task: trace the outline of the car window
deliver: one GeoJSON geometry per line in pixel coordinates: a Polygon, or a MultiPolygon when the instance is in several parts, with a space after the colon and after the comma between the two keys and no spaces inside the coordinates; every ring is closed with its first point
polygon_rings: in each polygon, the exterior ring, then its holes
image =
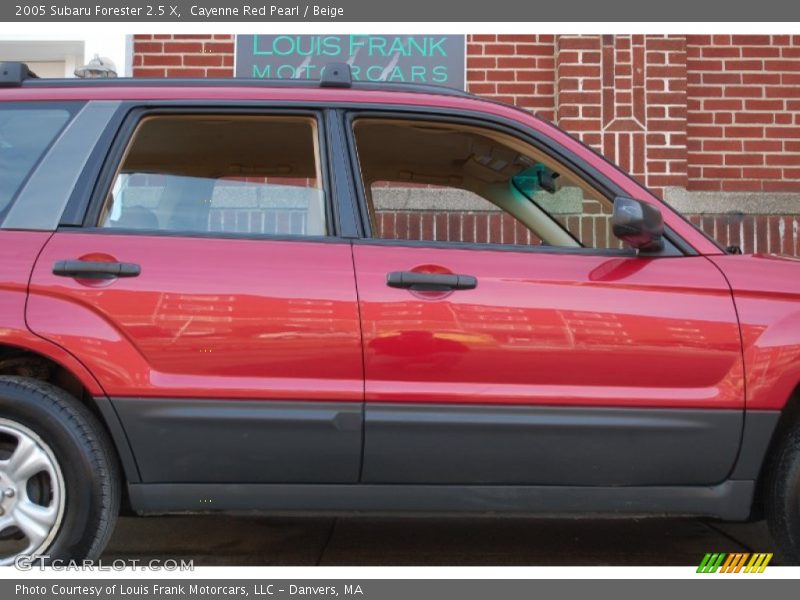
{"type": "Polygon", "coordinates": [[[4,213],[20,190],[25,180],[49,147],[69,120],[73,111],[63,107],[32,106],[28,104],[24,106],[18,105],[0,106],[0,216],[4,213]]]}
{"type": "Polygon", "coordinates": [[[619,249],[624,245],[611,234],[612,202],[565,167],[524,142],[505,134],[477,127],[411,120],[363,118],[354,122],[354,133],[366,200],[374,237],[388,239],[504,244],[619,249]]]}
{"type": "Polygon", "coordinates": [[[476,193],[451,186],[410,184],[402,181],[376,181],[371,184],[369,193],[374,209],[374,237],[385,239],[463,242],[468,243],[481,243],[538,245],[543,241],[520,221],[476,193]]]}
{"type": "Polygon", "coordinates": [[[231,115],[181,116],[149,116],[139,124],[128,147],[100,216],[99,227],[170,232],[320,236],[328,233],[315,120],[311,118],[231,115]]]}

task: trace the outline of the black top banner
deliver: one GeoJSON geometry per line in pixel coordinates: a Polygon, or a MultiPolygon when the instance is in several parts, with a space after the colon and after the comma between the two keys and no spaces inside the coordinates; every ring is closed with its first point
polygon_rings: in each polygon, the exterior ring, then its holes
{"type": "Polygon", "coordinates": [[[800,3],[783,0],[760,0],[756,2],[741,0],[672,0],[668,2],[644,2],[640,0],[559,0],[555,2],[521,2],[517,0],[469,0],[453,1],[407,0],[400,2],[377,2],[373,0],[332,0],[328,3],[315,4],[290,0],[279,3],[262,2],[258,0],[165,0],[162,4],[140,0],[67,0],[51,2],[12,1],[0,3],[0,21],[9,22],[249,22],[256,24],[274,22],[532,22],[576,21],[581,22],[800,22],[800,3]]]}

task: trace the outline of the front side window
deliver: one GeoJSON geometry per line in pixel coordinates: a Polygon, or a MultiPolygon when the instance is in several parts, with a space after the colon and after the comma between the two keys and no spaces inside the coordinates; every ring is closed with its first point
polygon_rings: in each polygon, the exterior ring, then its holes
{"type": "Polygon", "coordinates": [[[611,228],[612,202],[564,166],[522,141],[506,134],[478,127],[413,120],[361,118],[354,121],[354,134],[373,237],[387,239],[496,244],[529,246],[538,245],[578,248],[619,249],[624,245],[613,236],[611,228]]]}
{"type": "Polygon", "coordinates": [[[321,236],[328,234],[316,121],[310,117],[223,115],[165,115],[144,118],[138,126],[126,151],[100,216],[99,227],[168,232],[321,236]]]}

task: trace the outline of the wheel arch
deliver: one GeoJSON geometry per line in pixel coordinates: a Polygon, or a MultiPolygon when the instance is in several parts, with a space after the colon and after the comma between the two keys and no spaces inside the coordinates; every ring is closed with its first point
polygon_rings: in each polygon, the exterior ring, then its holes
{"type": "MultiPolygon", "coordinates": [[[[110,401],[99,383],[82,363],[60,347],[36,336],[20,334],[15,340],[0,340],[0,375],[15,375],[47,382],[67,392],[91,412],[108,434],[127,482],[136,482],[140,480],[137,467],[121,423],[110,401]]],[[[127,512],[128,503],[126,486],[123,486],[123,510],[127,512]]]]}
{"type": "Polygon", "coordinates": [[[753,503],[752,520],[758,520],[764,516],[764,504],[767,484],[771,470],[774,464],[774,460],[781,445],[789,432],[800,426],[800,382],[798,382],[780,412],[780,416],[774,429],[765,453],[763,459],[759,473],[753,503]]]}

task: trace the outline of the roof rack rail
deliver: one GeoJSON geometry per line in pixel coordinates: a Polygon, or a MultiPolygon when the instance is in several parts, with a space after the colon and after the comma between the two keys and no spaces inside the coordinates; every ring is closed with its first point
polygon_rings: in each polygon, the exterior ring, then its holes
{"type": "Polygon", "coordinates": [[[434,84],[376,81],[360,81],[353,78],[350,65],[346,63],[330,63],[324,67],[319,80],[301,79],[235,78],[136,78],[128,77],[106,78],[40,78],[29,69],[25,63],[17,62],[0,62],[0,88],[25,86],[40,87],[160,87],[183,86],[224,87],[267,87],[306,88],[313,87],[405,92],[464,97],[473,97],[466,91],[434,84]]]}
{"type": "Polygon", "coordinates": [[[26,63],[19,62],[2,62],[0,65],[0,87],[20,87],[24,81],[34,78],[38,78],[38,76],[30,70],[26,63]]]}

